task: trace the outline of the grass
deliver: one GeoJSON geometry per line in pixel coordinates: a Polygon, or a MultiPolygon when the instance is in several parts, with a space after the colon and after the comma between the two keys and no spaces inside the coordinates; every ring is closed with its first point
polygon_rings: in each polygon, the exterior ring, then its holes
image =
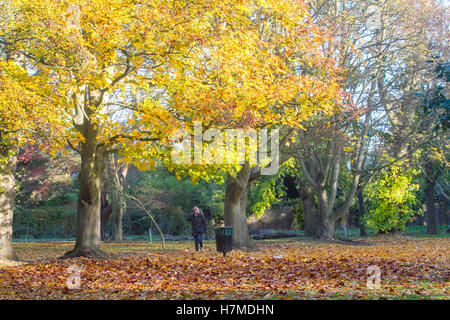
{"type": "MultiPolygon", "coordinates": [[[[406,236],[417,238],[446,238],[450,237],[450,233],[445,232],[449,226],[437,226],[437,235],[430,235],[426,233],[426,226],[408,226],[405,230],[398,233],[397,235],[406,236]]],[[[351,229],[347,230],[347,238],[361,238],[360,233],[360,229],[351,229]]],[[[367,237],[377,237],[378,235],[375,231],[367,230],[367,237]]],[[[340,229],[336,229],[336,235],[343,237],[345,236],[344,230],[340,229]]]]}
{"type": "Polygon", "coordinates": [[[437,234],[435,235],[430,235],[426,233],[426,226],[412,226],[407,228],[402,234],[406,236],[409,236],[421,238],[443,238],[450,237],[450,233],[448,233],[445,231],[449,228],[446,226],[437,226],[437,234]]]}
{"type": "MultiPolygon", "coordinates": [[[[409,226],[405,230],[396,235],[418,238],[450,238],[450,233],[446,233],[448,226],[437,226],[438,233],[435,235],[430,235],[426,233],[426,226],[409,226]]],[[[12,242],[52,242],[71,241],[75,241],[75,237],[61,238],[57,238],[45,237],[43,238],[14,238],[12,242]]],[[[376,237],[380,236],[375,232],[369,230],[367,231],[368,235],[365,237],[360,237],[360,230],[356,228],[347,230],[347,238],[353,239],[376,237]]],[[[125,235],[125,240],[140,241],[149,241],[149,237],[148,233],[143,235],[125,235]]],[[[336,235],[341,238],[345,237],[344,229],[336,228],[336,235]]],[[[155,242],[160,242],[161,238],[159,234],[153,234],[151,239],[155,242]]],[[[304,230],[297,230],[298,236],[303,237],[304,235],[304,230]]],[[[185,236],[191,236],[190,235],[183,235],[185,236]]]]}
{"type": "Polygon", "coordinates": [[[76,240],[75,237],[62,238],[52,237],[35,238],[33,237],[24,238],[20,237],[22,238],[13,238],[13,242],[55,242],[74,241],[76,240]]]}

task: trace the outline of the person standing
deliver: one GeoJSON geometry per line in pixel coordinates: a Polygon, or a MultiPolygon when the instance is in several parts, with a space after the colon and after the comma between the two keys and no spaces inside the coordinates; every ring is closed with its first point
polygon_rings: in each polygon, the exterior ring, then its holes
{"type": "Polygon", "coordinates": [[[204,215],[203,214],[202,210],[195,206],[188,217],[188,221],[190,221],[192,226],[192,234],[194,238],[194,242],[196,251],[203,250],[203,246],[202,237],[203,232],[206,231],[206,220],[204,215]]]}

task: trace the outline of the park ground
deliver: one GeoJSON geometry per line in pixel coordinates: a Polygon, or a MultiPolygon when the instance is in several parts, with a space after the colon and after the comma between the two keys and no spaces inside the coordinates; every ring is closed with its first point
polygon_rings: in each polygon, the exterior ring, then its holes
{"type": "Polygon", "coordinates": [[[0,299],[445,299],[449,299],[450,287],[450,238],[435,238],[403,236],[378,236],[363,238],[354,238],[350,241],[322,242],[301,237],[290,239],[255,241],[255,248],[247,251],[235,250],[224,256],[215,250],[215,242],[206,240],[204,252],[194,252],[192,242],[167,242],[164,249],[160,243],[139,241],[101,244],[104,250],[115,255],[113,260],[94,260],[82,258],[62,260],[56,259],[73,247],[74,242],[15,242],[14,247],[22,262],[16,265],[0,267],[0,299]],[[76,282],[74,270],[80,269],[80,289],[70,289],[76,282]]]}

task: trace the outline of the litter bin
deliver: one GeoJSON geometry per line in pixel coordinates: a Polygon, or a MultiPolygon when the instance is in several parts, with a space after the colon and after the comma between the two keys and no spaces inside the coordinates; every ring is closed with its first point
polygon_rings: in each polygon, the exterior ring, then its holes
{"type": "Polygon", "coordinates": [[[226,253],[231,251],[232,249],[232,227],[217,227],[215,230],[216,244],[216,248],[218,252],[222,252],[224,257],[226,256],[226,253]]]}

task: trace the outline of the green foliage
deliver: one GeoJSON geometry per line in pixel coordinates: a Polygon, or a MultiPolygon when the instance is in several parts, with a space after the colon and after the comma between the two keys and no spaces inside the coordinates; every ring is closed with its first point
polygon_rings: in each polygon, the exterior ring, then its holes
{"type": "Polygon", "coordinates": [[[14,237],[17,238],[33,238],[37,239],[42,238],[65,238],[74,237],[76,232],[76,211],[75,207],[70,207],[63,205],[46,204],[33,209],[28,209],[21,207],[16,207],[13,223],[14,237]]]}
{"type": "Polygon", "coordinates": [[[258,181],[249,188],[248,195],[247,215],[254,214],[258,217],[262,216],[267,208],[271,207],[270,206],[279,202],[284,192],[283,188],[283,184],[280,180],[275,177],[271,176],[265,176],[264,178],[258,181]]]}
{"type": "Polygon", "coordinates": [[[298,229],[302,229],[304,226],[305,218],[303,206],[302,200],[301,202],[300,199],[293,199],[286,202],[291,203],[292,203],[294,219],[294,221],[292,225],[298,229]]]}
{"type": "Polygon", "coordinates": [[[421,214],[421,210],[415,210],[414,206],[418,203],[415,192],[419,186],[413,183],[413,179],[417,172],[413,170],[405,170],[398,165],[394,165],[389,168],[381,170],[379,178],[365,188],[366,195],[368,199],[368,209],[364,219],[367,226],[372,229],[381,233],[404,230],[407,222],[414,220],[416,214],[421,214]]]}
{"type": "MultiPolygon", "coordinates": [[[[223,219],[223,209],[224,191],[223,186],[219,186],[213,183],[209,183],[201,180],[195,185],[189,177],[178,177],[174,174],[170,172],[164,167],[159,166],[153,171],[149,171],[141,172],[137,182],[137,186],[130,193],[142,202],[153,216],[164,233],[175,235],[182,234],[189,234],[191,228],[187,218],[193,206],[197,206],[202,209],[208,221],[212,220],[216,223],[220,223],[223,219]]],[[[151,225],[150,220],[147,215],[133,204],[133,200],[128,200],[128,212],[125,216],[124,225],[124,232],[127,234],[147,234],[148,229],[151,225]]]]}
{"type": "Polygon", "coordinates": [[[418,95],[423,97],[423,111],[426,116],[432,114],[437,116],[438,120],[435,128],[435,132],[441,128],[445,131],[450,127],[450,100],[446,95],[446,89],[450,80],[450,61],[439,61],[440,57],[436,56],[433,59],[426,61],[434,64],[434,69],[435,79],[431,79],[435,82],[438,81],[438,85],[435,85],[425,93],[419,93],[418,95]]]}

